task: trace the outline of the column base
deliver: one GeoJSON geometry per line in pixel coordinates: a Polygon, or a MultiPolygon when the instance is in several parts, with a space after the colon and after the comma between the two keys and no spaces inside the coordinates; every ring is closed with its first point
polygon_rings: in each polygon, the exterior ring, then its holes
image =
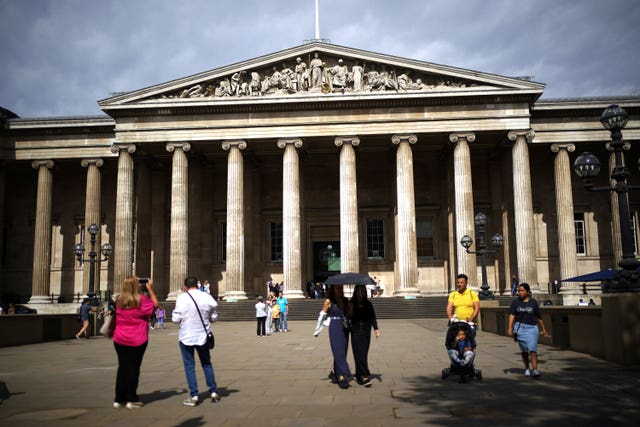
{"type": "Polygon", "coordinates": [[[46,296],[32,296],[28,302],[28,304],[51,304],[51,297],[44,295],[46,296]]]}
{"type": "Polygon", "coordinates": [[[171,291],[167,296],[165,300],[166,301],[176,301],[178,296],[182,294],[184,292],[181,290],[177,291],[171,291]]]}
{"type": "Polygon", "coordinates": [[[306,297],[302,290],[286,290],[288,291],[284,291],[284,294],[287,299],[305,299],[306,297]]]}
{"type": "Polygon", "coordinates": [[[407,288],[401,288],[395,292],[394,292],[393,296],[396,297],[408,297],[406,296],[414,297],[421,296],[420,291],[418,288],[414,287],[409,287],[407,288]]]}
{"type": "Polygon", "coordinates": [[[562,302],[563,306],[577,306],[581,298],[584,302],[588,302],[590,296],[582,294],[582,292],[577,292],[579,293],[567,294],[569,293],[561,294],[562,298],[562,302]]]}

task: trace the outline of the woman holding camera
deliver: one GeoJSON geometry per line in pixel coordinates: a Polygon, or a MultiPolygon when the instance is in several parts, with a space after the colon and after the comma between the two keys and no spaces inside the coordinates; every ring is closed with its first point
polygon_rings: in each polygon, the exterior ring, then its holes
{"type": "Polygon", "coordinates": [[[513,337],[519,344],[525,371],[524,375],[536,378],[542,376],[537,369],[537,348],[539,332],[538,324],[544,337],[549,336],[541,316],[539,305],[536,300],[532,298],[529,284],[525,283],[520,283],[517,288],[517,293],[518,297],[513,301],[509,309],[508,331],[508,335],[513,337]],[[531,367],[533,371],[529,370],[529,354],[531,359],[531,367]]]}
{"type": "Polygon", "coordinates": [[[125,406],[129,409],[139,408],[144,405],[139,400],[137,393],[141,363],[148,343],[149,318],[159,304],[153,289],[152,281],[148,279],[143,279],[133,276],[125,279],[122,289],[116,300],[116,325],[113,337],[114,345],[118,358],[118,367],[116,381],[114,407],[118,408],[125,406]]]}

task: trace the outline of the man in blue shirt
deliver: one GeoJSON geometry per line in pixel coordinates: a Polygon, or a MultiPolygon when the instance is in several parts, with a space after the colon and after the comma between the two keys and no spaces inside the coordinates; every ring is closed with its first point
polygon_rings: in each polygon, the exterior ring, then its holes
{"type": "Polygon", "coordinates": [[[283,293],[281,293],[276,301],[279,306],[280,310],[280,332],[287,332],[288,325],[287,321],[288,315],[288,300],[285,298],[283,293]]]}

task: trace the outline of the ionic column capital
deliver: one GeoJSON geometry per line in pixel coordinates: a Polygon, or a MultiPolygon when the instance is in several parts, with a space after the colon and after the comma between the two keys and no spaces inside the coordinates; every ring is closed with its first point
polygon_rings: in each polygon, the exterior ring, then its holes
{"type": "MultiPolygon", "coordinates": [[[[297,149],[301,148],[303,146],[303,142],[302,139],[298,138],[285,138],[277,140],[277,145],[280,149],[284,149],[287,145],[292,144],[297,149]]],[[[246,143],[245,146],[246,148],[246,143]]]]}
{"type": "Polygon", "coordinates": [[[391,140],[394,145],[398,145],[402,142],[407,142],[411,144],[415,144],[417,141],[417,136],[414,134],[396,134],[392,136],[391,140]]]}
{"type": "Polygon", "coordinates": [[[36,160],[32,162],[32,168],[37,169],[41,166],[45,166],[48,170],[49,169],[53,168],[54,164],[55,163],[51,160],[36,160]]]}
{"type": "Polygon", "coordinates": [[[176,143],[172,142],[166,144],[166,149],[169,153],[174,152],[176,148],[180,149],[184,152],[188,152],[191,148],[191,144],[187,142],[176,143]]]}
{"type": "Polygon", "coordinates": [[[449,136],[449,140],[450,142],[455,144],[461,140],[465,140],[469,143],[475,142],[476,138],[476,137],[475,133],[469,132],[464,132],[460,133],[450,133],[449,136]]]}
{"type": "Polygon", "coordinates": [[[535,135],[535,133],[533,129],[526,129],[522,130],[512,130],[508,132],[507,136],[509,140],[514,142],[519,138],[525,138],[526,142],[529,143],[534,139],[535,135]]]}
{"type": "Polygon", "coordinates": [[[125,150],[129,152],[128,153],[132,154],[136,151],[136,147],[137,148],[135,144],[119,144],[113,143],[110,149],[113,154],[119,154],[121,150],[125,150]]]}
{"type": "Polygon", "coordinates": [[[227,141],[223,141],[222,144],[222,149],[225,151],[229,151],[232,146],[236,146],[238,149],[242,150],[246,149],[247,145],[246,141],[242,140],[231,140],[227,141]]]}
{"type": "Polygon", "coordinates": [[[83,167],[87,167],[90,165],[94,165],[97,167],[102,167],[104,163],[103,159],[99,158],[90,158],[88,159],[82,159],[81,162],[81,166],[83,167]]]}
{"type": "MultiPolygon", "coordinates": [[[[631,144],[630,143],[625,141],[622,148],[625,152],[626,151],[630,150],[631,146],[631,144]]],[[[608,151],[614,151],[614,148],[612,147],[610,142],[606,142],[605,146],[608,151]]]]}
{"type": "Polygon", "coordinates": [[[569,152],[574,152],[575,150],[575,145],[573,144],[553,144],[550,146],[550,150],[554,153],[558,153],[561,149],[565,149],[569,152]]]}
{"type": "Polygon", "coordinates": [[[334,138],[334,143],[336,147],[340,147],[344,145],[345,144],[349,144],[355,147],[359,145],[360,141],[359,137],[355,136],[339,136],[334,138]]]}

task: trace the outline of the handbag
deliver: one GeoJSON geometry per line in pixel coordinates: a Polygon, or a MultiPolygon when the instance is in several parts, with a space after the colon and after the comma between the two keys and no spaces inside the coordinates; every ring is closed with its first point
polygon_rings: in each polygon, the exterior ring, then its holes
{"type": "Polygon", "coordinates": [[[204,322],[202,315],[196,302],[192,295],[187,291],[187,295],[192,299],[196,307],[197,312],[201,320],[203,327],[207,333],[207,340],[206,342],[209,349],[213,349],[215,346],[215,338],[212,332],[213,331],[208,331],[204,322]]]}
{"type": "Polygon", "coordinates": [[[111,314],[105,314],[103,317],[104,321],[102,326],[98,332],[107,338],[112,338],[115,330],[116,322],[116,315],[115,311],[112,311],[111,314]]]}

